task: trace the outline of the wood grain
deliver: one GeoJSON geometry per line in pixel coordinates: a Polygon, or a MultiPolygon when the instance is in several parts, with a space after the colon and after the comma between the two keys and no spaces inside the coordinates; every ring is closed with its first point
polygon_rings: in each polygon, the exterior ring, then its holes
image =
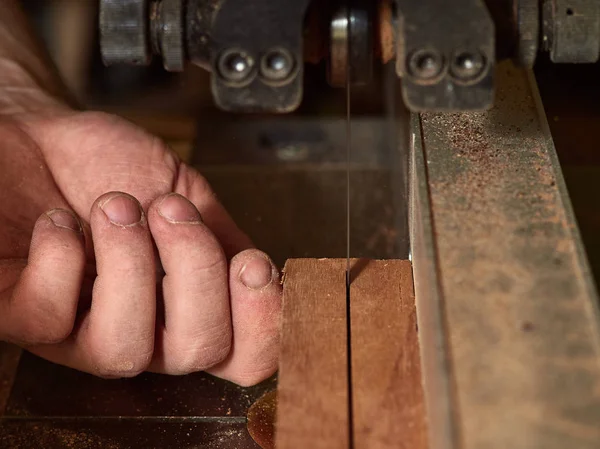
{"type": "Polygon", "coordinates": [[[285,266],[282,342],[279,376],[276,439],[276,449],[349,449],[349,416],[348,401],[345,260],[307,259],[288,260],[285,266]]]}
{"type": "Polygon", "coordinates": [[[350,445],[349,432],[353,430],[353,449],[427,449],[427,437],[424,398],[422,387],[418,336],[411,265],[409,261],[395,260],[377,261],[365,259],[352,260],[350,300],[351,339],[350,343],[352,413],[349,409],[348,386],[346,299],[345,278],[346,261],[342,259],[300,259],[287,261],[285,269],[282,351],[280,363],[276,441],[276,449],[305,448],[347,449],[350,445]]]}
{"type": "Polygon", "coordinates": [[[412,269],[409,261],[395,260],[382,261],[366,260],[355,260],[352,265],[350,294],[352,386],[354,449],[425,449],[427,445],[424,398],[422,388],[419,349],[413,288],[412,269]]]}

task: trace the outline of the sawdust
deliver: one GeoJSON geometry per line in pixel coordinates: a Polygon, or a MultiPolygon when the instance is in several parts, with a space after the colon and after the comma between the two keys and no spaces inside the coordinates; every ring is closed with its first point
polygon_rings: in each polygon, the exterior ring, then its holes
{"type": "MultiPolygon", "coordinates": [[[[556,200],[559,194],[544,140],[532,129],[538,126],[538,122],[518,124],[505,110],[499,113],[425,114],[424,122],[436,140],[449,141],[452,153],[450,157],[460,159],[458,166],[462,168],[452,175],[443,178],[432,186],[437,191],[451,191],[462,201],[457,209],[466,227],[479,230],[481,216],[487,224],[490,216],[497,220],[496,226],[504,228],[518,222],[516,217],[524,212],[531,212],[533,221],[549,223],[557,225],[564,224],[565,217],[556,206],[556,200]],[[526,152],[527,158],[522,157],[526,152]]],[[[523,112],[515,111],[516,116],[523,112]]]]}
{"type": "Polygon", "coordinates": [[[244,434],[244,430],[228,429],[217,432],[211,436],[211,440],[207,446],[206,445],[207,449],[243,449],[246,445],[242,444],[241,446],[237,444],[233,444],[235,440],[243,441],[244,434]]]}
{"type": "Polygon", "coordinates": [[[78,431],[62,428],[54,424],[39,423],[28,425],[28,431],[8,434],[0,434],[0,447],[15,449],[30,449],[35,441],[36,447],[43,448],[87,449],[94,449],[98,448],[107,449],[120,449],[123,447],[110,438],[106,438],[83,431],[78,431]]]}
{"type": "MultiPolygon", "coordinates": [[[[486,299],[488,310],[514,324],[512,329],[530,333],[531,326],[522,324],[532,320],[532,315],[516,314],[509,298],[529,296],[527,292],[534,291],[539,280],[531,274],[539,273],[542,265],[547,275],[561,279],[560,268],[575,256],[570,230],[564,210],[551,155],[552,150],[541,131],[538,115],[532,108],[527,85],[516,83],[512,90],[505,93],[510,99],[499,96],[493,111],[452,114],[423,114],[423,130],[428,168],[431,175],[431,198],[435,231],[445,237],[438,241],[440,253],[444,255],[440,260],[445,279],[453,279],[452,284],[486,299]]],[[[489,333],[492,340],[506,338],[511,331],[507,329],[489,333]]],[[[561,287],[568,284],[565,280],[560,283],[561,287]]]]}

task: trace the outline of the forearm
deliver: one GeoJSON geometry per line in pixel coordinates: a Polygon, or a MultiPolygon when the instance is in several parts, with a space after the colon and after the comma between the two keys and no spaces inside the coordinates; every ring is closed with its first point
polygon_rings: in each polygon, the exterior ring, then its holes
{"type": "Polygon", "coordinates": [[[17,0],[0,0],[0,115],[20,115],[43,110],[56,110],[64,108],[66,91],[53,65],[34,35],[24,14],[17,0]]]}

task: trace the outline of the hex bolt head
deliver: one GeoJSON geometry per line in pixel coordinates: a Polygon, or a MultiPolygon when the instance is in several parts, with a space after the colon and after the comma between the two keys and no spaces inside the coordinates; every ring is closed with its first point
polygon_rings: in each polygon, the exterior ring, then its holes
{"type": "Polygon", "coordinates": [[[421,49],[411,53],[408,58],[408,63],[407,65],[409,73],[418,81],[431,81],[437,78],[443,72],[444,66],[444,59],[439,52],[431,49],[421,49]]]}
{"type": "Polygon", "coordinates": [[[450,67],[450,72],[455,79],[461,82],[473,82],[477,80],[484,71],[486,67],[486,58],[480,51],[461,51],[453,56],[450,67]]]}
{"type": "Polygon", "coordinates": [[[229,49],[222,53],[218,60],[217,68],[220,76],[226,81],[236,83],[243,83],[249,79],[254,67],[254,60],[248,53],[240,49],[229,49]]]}
{"type": "Polygon", "coordinates": [[[267,81],[281,82],[289,78],[293,71],[295,66],[294,59],[290,52],[282,48],[277,48],[269,50],[262,58],[260,66],[261,74],[267,81]]]}
{"type": "Polygon", "coordinates": [[[107,65],[122,63],[141,65],[147,65],[151,62],[152,54],[150,43],[148,25],[148,0],[101,0],[99,6],[100,44],[103,61],[107,65]]]}

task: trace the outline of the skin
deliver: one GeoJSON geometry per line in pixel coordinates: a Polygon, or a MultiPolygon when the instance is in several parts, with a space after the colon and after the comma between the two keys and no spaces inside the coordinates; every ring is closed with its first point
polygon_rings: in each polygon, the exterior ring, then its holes
{"type": "Polygon", "coordinates": [[[270,376],[276,369],[279,343],[278,328],[281,300],[279,273],[267,255],[258,250],[227,214],[202,176],[180,160],[162,141],[120,118],[107,114],[76,111],[68,105],[63,89],[27,30],[24,19],[14,0],[2,0],[0,10],[0,339],[16,343],[48,360],[103,377],[131,377],[147,370],[170,374],[185,374],[203,370],[242,385],[252,385],[270,376]]]}

